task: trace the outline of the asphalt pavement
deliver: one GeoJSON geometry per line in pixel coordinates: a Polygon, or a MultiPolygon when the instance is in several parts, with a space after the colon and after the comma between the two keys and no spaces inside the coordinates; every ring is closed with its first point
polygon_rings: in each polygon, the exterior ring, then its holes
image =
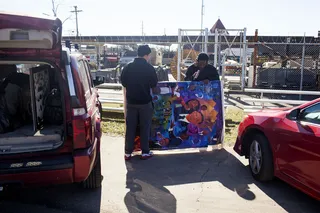
{"type": "Polygon", "coordinates": [[[229,146],[219,150],[207,151],[195,150],[188,152],[159,152],[153,158],[146,161],[141,161],[138,156],[133,158],[131,162],[124,162],[123,155],[124,139],[119,137],[111,137],[104,135],[102,141],[102,171],[104,178],[102,188],[97,190],[85,190],[76,185],[55,186],[42,188],[20,189],[0,195],[0,213],[7,213],[128,213],[140,212],[153,213],[179,212],[184,213],[207,212],[261,212],[265,213],[292,212],[307,213],[320,212],[320,203],[281,181],[277,179],[269,183],[262,184],[255,181],[251,176],[246,159],[237,156],[229,146]]]}

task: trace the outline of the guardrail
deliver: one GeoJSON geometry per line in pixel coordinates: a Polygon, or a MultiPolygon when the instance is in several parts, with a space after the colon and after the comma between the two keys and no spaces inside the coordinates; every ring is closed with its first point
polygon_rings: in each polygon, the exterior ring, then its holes
{"type": "Polygon", "coordinates": [[[264,94],[276,94],[297,95],[319,95],[320,97],[320,91],[307,91],[287,90],[282,90],[262,89],[248,89],[250,88],[243,90],[247,93],[260,93],[260,98],[244,98],[243,101],[248,102],[253,102],[254,106],[244,106],[244,112],[248,112],[246,113],[258,111],[266,108],[270,109],[275,108],[280,108],[278,107],[266,107],[265,105],[266,103],[273,104],[283,104],[296,105],[300,105],[305,103],[309,101],[295,100],[274,99],[270,99],[264,98],[264,94]],[[257,106],[255,106],[255,102],[256,103],[261,103],[261,105],[257,106]]]}
{"type": "MultiPolygon", "coordinates": [[[[118,104],[121,106],[119,107],[111,107],[103,106],[102,109],[107,111],[114,112],[123,112],[124,110],[124,106],[123,108],[124,103],[123,98],[123,92],[122,88],[123,88],[121,84],[111,83],[104,83],[97,86],[95,87],[98,89],[98,93],[101,94],[105,94],[115,96],[120,96],[116,98],[109,98],[111,97],[105,98],[101,97],[99,98],[101,103],[104,105],[105,104],[118,104]],[[121,90],[119,91],[111,91],[113,90],[121,90]],[[106,90],[109,89],[111,90],[106,90]]],[[[229,96],[229,89],[224,89],[224,93],[226,94],[225,101],[227,101],[229,96]]],[[[228,104],[224,104],[226,108],[228,105],[228,104]]]]}
{"type": "Polygon", "coordinates": [[[97,85],[96,88],[101,89],[122,89],[122,85],[117,83],[102,83],[104,84],[97,85]]]}
{"type": "Polygon", "coordinates": [[[123,92],[121,91],[108,91],[101,89],[103,90],[98,90],[98,93],[103,94],[112,94],[119,95],[123,95],[123,92]]]}
{"type": "MultiPolygon", "coordinates": [[[[241,101],[248,102],[252,102],[254,106],[250,105],[244,105],[244,112],[248,113],[258,111],[266,108],[270,109],[275,108],[280,108],[278,107],[269,107],[264,105],[268,104],[280,104],[299,105],[307,102],[308,101],[294,100],[274,99],[270,99],[264,98],[264,94],[285,94],[290,95],[288,94],[303,95],[319,95],[320,98],[320,91],[308,91],[286,90],[282,90],[260,89],[249,89],[249,88],[244,91],[246,93],[256,93],[260,94],[260,98],[245,98],[241,101]],[[256,105],[256,103],[260,103],[262,105],[256,105]]],[[[122,97],[114,98],[100,98],[101,103],[110,104],[116,104],[123,105],[123,93],[121,84],[109,83],[105,83],[97,86],[97,87],[100,94],[118,95],[122,97]],[[121,91],[111,91],[105,89],[119,90],[121,91]]],[[[104,110],[118,112],[123,112],[124,108],[121,106],[117,108],[115,107],[103,107],[104,110]]],[[[229,94],[229,89],[223,89],[226,96],[225,101],[228,100],[229,94]]],[[[224,105],[227,106],[227,104],[224,105]]]]}
{"type": "Polygon", "coordinates": [[[124,105],[123,96],[122,84],[112,83],[105,83],[97,86],[95,87],[98,89],[98,93],[100,94],[117,95],[122,97],[116,98],[99,98],[102,105],[107,104],[118,104],[121,106],[119,107],[112,107],[102,106],[102,109],[106,111],[115,112],[124,112],[124,110],[123,103],[124,105]],[[110,89],[119,90],[121,91],[111,91],[106,89],[110,89]]]}
{"type": "Polygon", "coordinates": [[[273,94],[287,94],[304,95],[319,95],[320,97],[320,91],[308,91],[290,90],[281,90],[263,89],[254,89],[248,88],[243,90],[246,92],[251,93],[260,93],[262,98],[264,93],[273,94]]]}
{"type": "MultiPolygon", "coordinates": [[[[121,93],[122,95],[122,92],[112,91],[104,91],[104,89],[117,89],[122,90],[122,86],[121,84],[113,83],[102,83],[104,84],[97,85],[96,88],[98,88],[99,92],[100,93],[104,93],[108,94],[106,93],[113,94],[119,94],[121,93]]],[[[227,89],[224,89],[224,93],[227,93],[231,90],[227,89]]]]}

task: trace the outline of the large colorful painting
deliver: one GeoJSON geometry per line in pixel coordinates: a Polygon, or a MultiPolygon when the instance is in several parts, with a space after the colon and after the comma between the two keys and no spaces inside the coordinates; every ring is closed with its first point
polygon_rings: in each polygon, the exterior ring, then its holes
{"type": "MultiPolygon", "coordinates": [[[[221,88],[220,81],[213,81],[206,84],[199,82],[161,82],[153,91],[153,95],[154,113],[152,121],[152,127],[150,141],[150,145],[152,149],[192,148],[193,147],[204,147],[217,144],[221,142],[223,127],[223,110],[221,88]]],[[[139,150],[139,136],[137,135],[135,143],[136,143],[136,150],[139,150]]]]}

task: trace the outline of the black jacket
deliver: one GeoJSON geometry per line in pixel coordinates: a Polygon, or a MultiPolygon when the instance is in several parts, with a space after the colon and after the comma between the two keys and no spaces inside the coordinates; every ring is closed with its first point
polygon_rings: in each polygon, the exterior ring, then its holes
{"type": "Polygon", "coordinates": [[[128,104],[135,104],[140,105],[147,104],[153,100],[150,93],[150,89],[156,87],[158,80],[154,67],[148,63],[144,58],[136,58],[134,61],[126,65],[123,70],[121,74],[121,81],[122,85],[126,88],[126,96],[128,104]]]}
{"type": "Polygon", "coordinates": [[[185,81],[200,81],[207,80],[211,81],[216,80],[220,80],[219,75],[215,67],[211,65],[207,65],[202,69],[201,70],[194,64],[188,68],[185,79],[185,81]],[[199,73],[196,72],[200,71],[199,72],[199,73]]]}

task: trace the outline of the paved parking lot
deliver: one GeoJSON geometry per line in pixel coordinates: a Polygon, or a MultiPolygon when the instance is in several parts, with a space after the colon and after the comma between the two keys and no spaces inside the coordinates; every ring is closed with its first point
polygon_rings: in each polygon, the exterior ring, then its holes
{"type": "Polygon", "coordinates": [[[303,194],[279,180],[266,184],[257,183],[252,178],[245,159],[238,158],[230,148],[215,151],[172,154],[160,154],[147,161],[142,161],[134,157],[131,162],[125,163],[123,159],[123,138],[116,138],[103,136],[102,147],[103,172],[104,178],[102,190],[86,191],[74,185],[22,190],[8,194],[1,195],[0,212],[29,213],[95,213],[99,212],[103,213],[148,212],[170,213],[180,212],[184,213],[201,212],[270,212],[274,213],[281,212],[320,212],[320,203],[303,194]]]}

